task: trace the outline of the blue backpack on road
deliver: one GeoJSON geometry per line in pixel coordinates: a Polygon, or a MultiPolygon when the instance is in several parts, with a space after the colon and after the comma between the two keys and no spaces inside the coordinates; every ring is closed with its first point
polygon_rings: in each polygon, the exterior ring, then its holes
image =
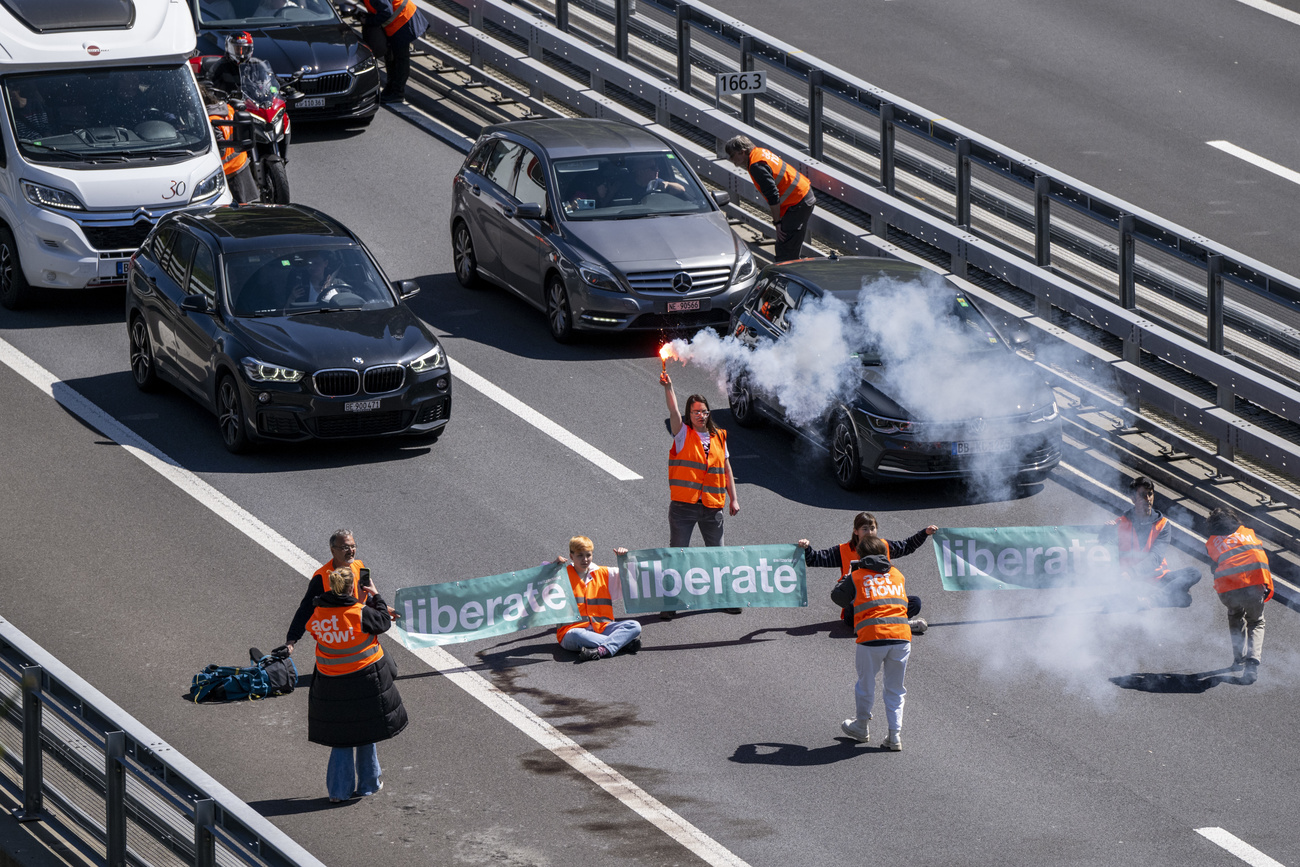
{"type": "Polygon", "coordinates": [[[192,702],[226,702],[256,699],[290,693],[295,689],[298,677],[296,666],[286,652],[278,651],[265,655],[255,648],[250,648],[250,658],[254,665],[245,667],[209,665],[193,677],[188,697],[192,702]]]}

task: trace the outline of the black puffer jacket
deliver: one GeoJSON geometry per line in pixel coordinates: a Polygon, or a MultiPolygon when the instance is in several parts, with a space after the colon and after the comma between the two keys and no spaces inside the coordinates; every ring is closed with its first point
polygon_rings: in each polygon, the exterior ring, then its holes
{"type": "MultiPolygon", "coordinates": [[[[335,676],[324,675],[317,669],[313,677],[309,693],[308,726],[309,741],[331,747],[353,747],[366,745],[394,737],[406,727],[408,719],[395,683],[397,671],[391,656],[386,653],[377,662],[351,674],[335,676]]],[[[372,593],[362,611],[362,630],[368,634],[381,635],[391,627],[387,605],[380,596],[372,593]]],[[[354,597],[327,592],[316,600],[316,609],[347,608],[357,603],[354,597]]]]}

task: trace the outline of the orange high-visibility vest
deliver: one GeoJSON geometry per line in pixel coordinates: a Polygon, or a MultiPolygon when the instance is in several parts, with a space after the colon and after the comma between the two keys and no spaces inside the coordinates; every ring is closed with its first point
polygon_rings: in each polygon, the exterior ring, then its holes
{"type": "Polygon", "coordinates": [[[765,148],[755,147],[749,153],[749,166],[761,161],[768,165],[777,184],[779,213],[783,218],[788,208],[803,200],[811,188],[810,180],[784,161],[780,156],[765,148]]]}
{"type": "MultiPolygon", "coordinates": [[[[314,573],[312,577],[321,579],[324,592],[330,592],[332,588],[329,579],[329,575],[335,568],[332,559],[324,564],[314,573]]],[[[358,559],[354,559],[350,565],[354,576],[353,586],[351,594],[355,599],[362,600],[360,588],[360,570],[364,567],[364,563],[358,559]]]]}
{"type": "Polygon", "coordinates": [[[1220,593],[1255,585],[1262,585],[1268,588],[1266,600],[1273,595],[1273,582],[1267,559],[1266,551],[1253,531],[1240,525],[1232,534],[1224,536],[1210,536],[1206,544],[1208,554],[1214,562],[1214,587],[1216,592],[1220,593]]]}
{"type": "Polygon", "coordinates": [[[686,503],[700,502],[708,508],[719,509],[725,505],[726,489],[725,431],[719,430],[712,436],[709,450],[706,454],[699,436],[688,423],[684,446],[678,452],[675,439],[670,449],[669,465],[670,500],[686,503]]]}
{"type": "Polygon", "coordinates": [[[376,636],[362,631],[361,622],[363,605],[359,602],[345,608],[317,607],[308,623],[308,628],[316,641],[316,671],[322,675],[332,676],[351,674],[375,663],[383,657],[383,650],[376,636]]]}
{"type": "MultiPolygon", "coordinates": [[[[841,543],[839,547],[842,573],[841,578],[848,576],[851,572],[850,563],[854,560],[859,559],[857,553],[856,545],[852,543],[841,543]]],[[[885,540],[886,550],[884,556],[888,559],[892,560],[888,551],[889,542],[885,540]]]]}
{"type": "Polygon", "coordinates": [[[614,622],[614,613],[610,588],[610,571],[608,567],[598,566],[592,570],[590,581],[584,581],[573,566],[569,565],[567,570],[579,613],[585,620],[561,626],[557,630],[557,640],[561,640],[568,631],[574,628],[586,628],[603,634],[608,625],[614,622]]]}
{"type": "MultiPolygon", "coordinates": [[[[248,160],[248,152],[231,147],[227,147],[222,151],[223,171],[227,177],[241,170],[248,160]]],[[[233,122],[235,115],[234,109],[226,103],[224,113],[209,114],[210,120],[217,121],[232,121],[228,124],[220,124],[217,128],[220,133],[219,138],[223,141],[231,141],[234,137],[234,129],[233,122]]]]}
{"type": "MultiPolygon", "coordinates": [[[[393,15],[381,24],[387,36],[391,37],[409,20],[413,17],[416,11],[415,3],[411,0],[393,0],[393,15]]],[[[366,9],[373,14],[377,14],[377,10],[373,6],[371,0],[363,0],[366,9]]]]}
{"type": "MultiPolygon", "coordinates": [[[[1157,521],[1153,522],[1146,540],[1139,540],[1133,523],[1127,517],[1121,516],[1118,520],[1118,548],[1120,568],[1133,574],[1140,562],[1146,558],[1157,538],[1159,533],[1167,523],[1167,518],[1162,517],[1157,521]]],[[[1157,581],[1169,572],[1163,557],[1156,567],[1152,579],[1157,581]]]]}
{"type": "Polygon", "coordinates": [[[853,609],[854,627],[858,643],[888,639],[911,640],[912,635],[907,616],[907,598],[903,573],[891,566],[887,573],[859,570],[852,572],[852,579],[856,590],[853,609]]]}

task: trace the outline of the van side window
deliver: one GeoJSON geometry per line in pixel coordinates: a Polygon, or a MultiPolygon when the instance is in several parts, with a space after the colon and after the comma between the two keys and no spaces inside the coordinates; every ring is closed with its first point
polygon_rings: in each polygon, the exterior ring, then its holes
{"type": "Polygon", "coordinates": [[[189,276],[189,284],[185,294],[203,294],[215,307],[216,301],[214,257],[209,248],[198,242],[189,276]]]}
{"type": "Polygon", "coordinates": [[[164,271],[178,289],[183,291],[185,285],[186,271],[197,243],[195,238],[187,233],[180,231],[173,233],[161,264],[164,271]]]}

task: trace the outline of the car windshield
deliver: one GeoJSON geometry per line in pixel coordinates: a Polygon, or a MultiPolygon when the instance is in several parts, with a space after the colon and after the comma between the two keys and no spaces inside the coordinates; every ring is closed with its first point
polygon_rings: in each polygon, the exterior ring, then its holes
{"type": "Polygon", "coordinates": [[[672,152],[662,151],[556,160],[553,165],[564,217],[568,220],[606,220],[708,212],[711,208],[708,199],[691,174],[672,152]]]}
{"type": "Polygon", "coordinates": [[[226,282],[230,308],[236,316],[250,317],[317,314],[343,310],[368,310],[392,308],[397,303],[394,295],[365,252],[357,247],[330,247],[236,253],[224,255],[226,282]]]}
{"type": "MultiPolygon", "coordinates": [[[[880,365],[884,355],[888,354],[891,364],[905,361],[909,355],[923,355],[941,351],[944,356],[952,358],[1007,351],[995,330],[981,313],[975,309],[965,297],[955,295],[948,304],[946,313],[941,310],[926,330],[924,341],[888,341],[891,350],[887,354],[881,349],[885,342],[869,322],[866,329],[868,336],[866,342],[856,353],[864,365],[880,365]]],[[[860,315],[861,308],[855,306],[855,312],[860,315]]]]}
{"type": "Polygon", "coordinates": [[[189,69],[184,64],[164,67],[121,67],[99,70],[75,70],[8,76],[3,81],[4,99],[20,152],[31,162],[67,162],[118,163],[138,159],[192,156],[206,151],[211,146],[211,129],[189,69]]]}
{"type": "Polygon", "coordinates": [[[339,20],[332,5],[326,0],[199,0],[200,23],[204,26],[238,29],[260,28],[307,23],[327,23],[339,20]]]}

